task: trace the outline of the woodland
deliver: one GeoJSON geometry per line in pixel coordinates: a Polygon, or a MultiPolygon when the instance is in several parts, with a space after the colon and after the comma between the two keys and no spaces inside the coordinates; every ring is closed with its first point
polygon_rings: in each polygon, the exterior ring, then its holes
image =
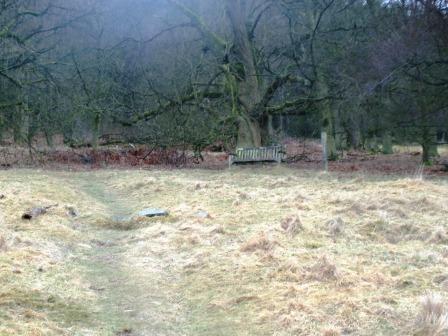
{"type": "Polygon", "coordinates": [[[448,123],[448,4],[446,0],[184,0],[0,0],[0,135],[4,142],[32,146],[36,137],[45,139],[48,146],[53,146],[56,135],[68,146],[94,146],[111,143],[135,143],[167,148],[188,148],[199,152],[208,146],[218,144],[228,151],[236,147],[254,147],[278,143],[285,137],[313,139],[326,131],[329,159],[337,159],[342,149],[366,149],[390,154],[394,144],[416,144],[423,148],[423,162],[430,163],[437,154],[437,145],[447,142],[448,123]]]}

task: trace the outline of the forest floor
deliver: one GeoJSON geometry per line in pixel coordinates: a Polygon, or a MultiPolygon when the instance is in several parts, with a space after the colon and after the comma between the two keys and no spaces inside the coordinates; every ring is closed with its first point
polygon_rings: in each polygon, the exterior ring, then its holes
{"type": "MultiPolygon", "coordinates": [[[[97,148],[79,148],[75,149],[64,146],[58,146],[53,148],[43,147],[35,147],[31,152],[26,147],[8,146],[0,146],[0,168],[40,168],[70,170],[91,170],[109,168],[121,169],[132,168],[142,168],[146,169],[155,167],[161,169],[165,168],[209,169],[220,170],[228,168],[228,154],[218,147],[208,148],[201,153],[202,157],[195,157],[193,151],[176,149],[157,149],[142,145],[137,146],[126,144],[114,146],[101,146],[97,148]]],[[[404,175],[413,177],[422,175],[443,176],[448,176],[448,145],[439,145],[439,152],[440,156],[436,158],[431,166],[422,166],[421,146],[394,146],[394,154],[386,155],[359,150],[341,151],[338,160],[329,162],[329,171],[334,172],[350,173],[354,172],[384,175],[404,175]]],[[[287,155],[284,165],[294,168],[313,171],[322,170],[322,147],[317,141],[307,140],[286,139],[284,143],[287,155]]]]}
{"type": "Polygon", "coordinates": [[[370,175],[359,173],[321,173],[274,166],[260,167],[236,167],[227,171],[204,170],[102,170],[78,172],[13,169],[0,172],[0,335],[96,335],[100,336],[189,335],[417,335],[420,298],[429,292],[437,292],[446,298],[448,291],[448,180],[438,177],[431,178],[370,175]],[[147,207],[167,209],[170,215],[163,218],[138,218],[131,215],[147,207]],[[29,221],[20,218],[29,207],[51,206],[47,213],[29,221]]]}

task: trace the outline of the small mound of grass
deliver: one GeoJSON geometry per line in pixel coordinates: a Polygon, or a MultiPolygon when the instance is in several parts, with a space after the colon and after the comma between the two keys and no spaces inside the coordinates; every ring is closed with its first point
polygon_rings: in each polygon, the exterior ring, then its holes
{"type": "Polygon", "coordinates": [[[273,248],[275,244],[274,243],[266,234],[267,233],[261,233],[250,239],[245,243],[241,246],[240,250],[243,252],[253,252],[257,250],[269,251],[273,248]]]}

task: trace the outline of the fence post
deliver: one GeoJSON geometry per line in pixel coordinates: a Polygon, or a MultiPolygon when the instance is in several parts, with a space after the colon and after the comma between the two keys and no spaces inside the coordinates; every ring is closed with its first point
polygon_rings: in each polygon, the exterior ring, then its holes
{"type": "Polygon", "coordinates": [[[327,172],[328,172],[328,160],[327,141],[327,134],[324,130],[321,134],[321,140],[323,151],[323,163],[324,171],[327,172]]]}

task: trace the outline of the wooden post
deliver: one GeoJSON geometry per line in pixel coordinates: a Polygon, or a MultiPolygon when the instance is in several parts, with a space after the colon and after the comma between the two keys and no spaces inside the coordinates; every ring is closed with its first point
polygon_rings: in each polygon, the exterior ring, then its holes
{"type": "Polygon", "coordinates": [[[321,140],[323,151],[323,161],[324,171],[327,172],[328,172],[328,160],[327,141],[327,134],[324,130],[321,134],[321,140]]]}

